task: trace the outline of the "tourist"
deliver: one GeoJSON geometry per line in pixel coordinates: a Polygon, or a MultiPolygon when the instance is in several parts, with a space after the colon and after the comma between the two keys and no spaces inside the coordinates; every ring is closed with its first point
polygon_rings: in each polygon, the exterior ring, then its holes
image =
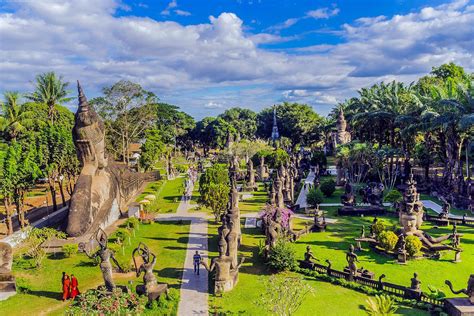
{"type": "Polygon", "coordinates": [[[74,300],[76,296],[80,294],[80,292],[78,288],[78,281],[76,277],[72,274],[71,275],[70,292],[70,298],[74,300]]]}
{"type": "Polygon", "coordinates": [[[193,257],[194,267],[194,273],[198,275],[199,275],[199,271],[201,259],[201,256],[198,251],[196,251],[193,257]]]}
{"type": "Polygon", "coordinates": [[[70,280],[68,275],[66,274],[65,273],[63,280],[63,294],[62,299],[63,301],[67,300],[70,296],[70,280]]]}

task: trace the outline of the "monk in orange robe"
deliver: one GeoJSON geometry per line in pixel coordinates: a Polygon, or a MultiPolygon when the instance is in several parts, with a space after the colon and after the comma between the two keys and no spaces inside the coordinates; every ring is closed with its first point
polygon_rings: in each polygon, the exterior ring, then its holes
{"type": "Polygon", "coordinates": [[[63,282],[63,295],[62,297],[63,301],[67,300],[69,298],[70,294],[70,279],[68,275],[65,275],[63,282]]]}
{"type": "Polygon", "coordinates": [[[76,296],[80,294],[78,287],[78,282],[77,278],[73,275],[71,275],[71,286],[70,297],[71,299],[75,299],[76,296]]]}

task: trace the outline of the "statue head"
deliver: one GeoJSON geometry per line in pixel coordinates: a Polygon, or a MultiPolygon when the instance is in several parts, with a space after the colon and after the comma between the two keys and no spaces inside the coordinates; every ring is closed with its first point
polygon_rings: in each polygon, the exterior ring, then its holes
{"type": "Polygon", "coordinates": [[[75,116],[75,124],[73,130],[73,138],[77,149],[78,157],[82,165],[94,165],[99,169],[104,168],[107,164],[107,160],[105,150],[105,128],[103,123],[95,111],[89,104],[78,81],[78,92],[79,106],[75,116]]]}

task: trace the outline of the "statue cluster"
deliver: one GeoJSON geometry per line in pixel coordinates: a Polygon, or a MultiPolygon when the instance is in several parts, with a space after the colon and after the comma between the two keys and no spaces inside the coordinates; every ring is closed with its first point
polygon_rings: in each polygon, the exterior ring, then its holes
{"type": "Polygon", "coordinates": [[[291,162],[286,162],[285,166],[282,164],[275,174],[274,179],[271,186],[270,199],[270,204],[279,208],[285,208],[285,203],[289,204],[293,204],[294,200],[295,200],[294,193],[295,180],[298,176],[298,171],[295,163],[292,160],[291,162]]]}
{"type": "Polygon", "coordinates": [[[423,222],[423,204],[420,200],[419,192],[417,194],[416,182],[413,178],[413,174],[410,175],[407,181],[407,187],[403,195],[403,200],[399,204],[399,220],[403,230],[404,234],[408,235],[412,235],[416,233],[420,228],[423,222]]]}
{"type": "Polygon", "coordinates": [[[238,249],[241,243],[240,212],[238,205],[238,194],[236,186],[236,166],[234,162],[231,162],[230,169],[231,190],[228,209],[222,217],[222,223],[218,230],[219,239],[218,244],[219,257],[212,259],[210,267],[206,262],[201,262],[209,272],[215,272],[215,283],[214,294],[220,294],[232,290],[238,281],[238,272],[244,258],[238,261],[238,249]]]}
{"type": "Polygon", "coordinates": [[[248,159],[247,166],[246,185],[246,190],[252,191],[257,190],[256,178],[255,171],[253,167],[253,164],[252,159],[248,159]]]}

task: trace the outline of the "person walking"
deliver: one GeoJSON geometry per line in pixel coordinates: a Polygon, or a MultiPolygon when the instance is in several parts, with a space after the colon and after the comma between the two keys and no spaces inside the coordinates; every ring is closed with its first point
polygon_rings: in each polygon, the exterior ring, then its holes
{"type": "Polygon", "coordinates": [[[78,288],[78,281],[76,277],[72,274],[71,273],[71,277],[70,298],[74,300],[76,296],[80,294],[80,292],[78,288]]]}
{"type": "Polygon", "coordinates": [[[199,271],[201,259],[202,259],[201,256],[198,251],[196,251],[193,257],[194,267],[194,273],[198,275],[200,271],[199,271]]]}
{"type": "Polygon", "coordinates": [[[68,275],[66,273],[63,279],[63,291],[62,300],[65,301],[70,297],[70,280],[68,275]]]}

